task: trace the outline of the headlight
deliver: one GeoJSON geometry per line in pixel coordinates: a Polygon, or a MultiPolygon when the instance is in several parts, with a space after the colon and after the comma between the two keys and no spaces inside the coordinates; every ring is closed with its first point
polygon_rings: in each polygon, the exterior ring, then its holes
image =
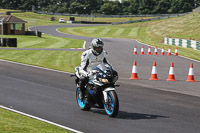
{"type": "Polygon", "coordinates": [[[107,79],[102,79],[102,82],[106,83],[109,82],[107,79]]]}
{"type": "Polygon", "coordinates": [[[104,83],[108,83],[109,82],[108,79],[105,79],[99,78],[99,82],[100,81],[104,83]]]}

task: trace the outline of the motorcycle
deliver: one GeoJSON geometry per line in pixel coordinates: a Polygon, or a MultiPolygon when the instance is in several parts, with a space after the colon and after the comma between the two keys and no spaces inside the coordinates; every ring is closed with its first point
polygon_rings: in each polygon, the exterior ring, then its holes
{"type": "Polygon", "coordinates": [[[80,88],[79,82],[80,80],[79,67],[76,67],[75,70],[75,74],[76,78],[75,82],[77,86],[76,93],[76,99],[78,104],[81,109],[81,110],[88,111],[92,108],[90,107],[97,107],[95,108],[105,109],[106,114],[110,117],[115,117],[118,113],[119,108],[119,104],[118,97],[115,90],[115,87],[117,87],[120,85],[115,85],[115,83],[118,79],[118,75],[117,73],[110,65],[102,63],[95,67],[94,66],[94,70],[91,71],[89,75],[89,82],[86,84],[85,89],[86,87],[85,95],[84,99],[80,100],[79,96],[80,88]]]}

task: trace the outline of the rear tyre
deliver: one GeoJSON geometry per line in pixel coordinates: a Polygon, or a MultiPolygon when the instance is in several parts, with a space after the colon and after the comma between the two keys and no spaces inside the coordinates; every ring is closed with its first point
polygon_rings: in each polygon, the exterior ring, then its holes
{"type": "Polygon", "coordinates": [[[89,111],[91,107],[87,104],[89,103],[86,103],[86,99],[85,98],[81,101],[79,97],[79,94],[80,88],[77,88],[76,93],[76,99],[78,104],[81,109],[81,110],[88,111],[89,111]]]}
{"type": "Polygon", "coordinates": [[[119,108],[119,104],[117,95],[115,91],[109,91],[107,92],[108,94],[108,103],[106,104],[104,104],[104,108],[106,112],[106,114],[110,117],[114,117],[118,114],[119,108]]]}

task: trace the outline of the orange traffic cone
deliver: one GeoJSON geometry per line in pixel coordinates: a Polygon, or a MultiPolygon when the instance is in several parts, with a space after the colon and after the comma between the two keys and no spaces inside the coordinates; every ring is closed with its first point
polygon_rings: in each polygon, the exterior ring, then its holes
{"type": "Polygon", "coordinates": [[[135,60],[133,66],[132,71],[131,78],[128,79],[133,79],[137,80],[138,79],[137,72],[136,62],[135,60]]]}
{"type": "Polygon", "coordinates": [[[158,80],[157,75],[156,63],[155,60],[153,64],[151,78],[148,80],[158,80]]]}
{"type": "Polygon", "coordinates": [[[173,55],[178,56],[178,48],[175,49],[175,54],[173,55]]]}
{"type": "Polygon", "coordinates": [[[169,57],[171,54],[171,47],[169,47],[168,52],[169,57]]]}
{"type": "Polygon", "coordinates": [[[154,54],[155,55],[157,55],[157,47],[155,47],[154,54]]]}
{"type": "Polygon", "coordinates": [[[137,55],[137,47],[135,45],[133,54],[136,55],[137,55]]]}
{"type": "Polygon", "coordinates": [[[148,51],[147,55],[151,55],[151,47],[149,45],[148,50],[148,51]]]}
{"type": "Polygon", "coordinates": [[[144,46],[142,46],[140,55],[144,55],[144,46]]]}
{"type": "Polygon", "coordinates": [[[169,71],[169,75],[167,81],[176,81],[175,78],[174,71],[173,67],[174,69],[174,65],[172,61],[171,63],[171,66],[169,71]]]}
{"type": "Polygon", "coordinates": [[[194,77],[193,64],[191,62],[188,75],[188,79],[185,81],[190,82],[195,82],[194,77]]]}
{"type": "Polygon", "coordinates": [[[165,55],[164,51],[164,47],[162,47],[161,54],[161,55],[165,55]]]}

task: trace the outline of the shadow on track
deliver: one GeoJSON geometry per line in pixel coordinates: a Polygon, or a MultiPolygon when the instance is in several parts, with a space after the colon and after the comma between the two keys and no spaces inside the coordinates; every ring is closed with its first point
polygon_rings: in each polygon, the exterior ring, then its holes
{"type": "MultiPolygon", "coordinates": [[[[117,116],[116,117],[117,119],[121,119],[134,120],[149,119],[165,118],[169,118],[170,117],[158,115],[148,114],[136,113],[132,113],[124,111],[119,111],[117,116]]],[[[94,113],[98,113],[99,114],[106,115],[105,111],[103,110],[90,110],[94,113]]]]}
{"type": "Polygon", "coordinates": [[[119,111],[119,112],[116,118],[121,119],[135,120],[146,119],[150,119],[165,118],[169,118],[169,117],[157,115],[149,114],[136,113],[132,113],[124,111],[119,111]]]}

